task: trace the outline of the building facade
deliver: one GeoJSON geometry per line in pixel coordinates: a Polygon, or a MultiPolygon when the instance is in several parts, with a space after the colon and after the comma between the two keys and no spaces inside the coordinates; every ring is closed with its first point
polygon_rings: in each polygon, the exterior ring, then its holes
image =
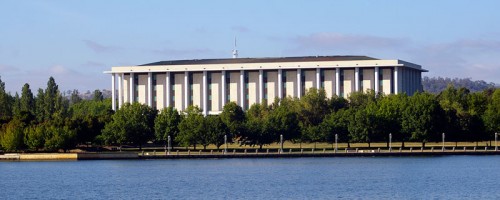
{"type": "Polygon", "coordinates": [[[202,109],[204,114],[219,114],[226,103],[231,101],[235,102],[245,110],[253,104],[266,102],[270,105],[277,98],[281,98],[289,96],[300,98],[310,88],[323,88],[326,92],[327,97],[339,96],[348,97],[351,92],[372,90],[388,94],[404,93],[411,95],[417,91],[422,91],[421,72],[428,72],[418,65],[400,60],[383,60],[362,56],[319,56],[315,57],[252,58],[212,59],[164,61],[136,66],[126,66],[112,67],[111,71],[103,72],[111,75],[112,106],[114,110],[120,107],[123,103],[139,102],[157,109],[172,106],[179,110],[183,110],[190,105],[196,105],[202,109]]]}

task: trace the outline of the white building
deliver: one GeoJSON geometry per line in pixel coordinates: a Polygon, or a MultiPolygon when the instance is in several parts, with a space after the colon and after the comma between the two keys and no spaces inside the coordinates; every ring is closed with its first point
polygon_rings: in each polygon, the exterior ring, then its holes
{"type": "Polygon", "coordinates": [[[126,66],[112,67],[112,70],[104,72],[111,74],[113,110],[128,102],[139,102],[157,109],[172,106],[179,110],[183,110],[190,105],[197,105],[203,110],[204,114],[219,114],[227,102],[234,101],[244,109],[248,109],[251,104],[265,102],[272,104],[275,97],[281,98],[288,96],[300,98],[308,88],[324,88],[328,97],[337,96],[347,97],[351,92],[372,90],[388,94],[404,93],[411,95],[417,91],[422,91],[421,72],[428,72],[418,65],[400,60],[383,60],[362,56],[319,56],[315,57],[250,58],[216,59],[182,60],[164,61],[135,66],[126,66]]]}

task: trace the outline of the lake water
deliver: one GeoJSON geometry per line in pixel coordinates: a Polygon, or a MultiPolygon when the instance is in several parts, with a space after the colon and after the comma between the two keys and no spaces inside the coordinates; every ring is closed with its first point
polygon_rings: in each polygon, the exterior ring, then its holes
{"type": "Polygon", "coordinates": [[[500,156],[437,156],[435,157],[363,157],[341,158],[294,158],[252,159],[203,159],[181,160],[127,160],[36,162],[0,162],[0,199],[500,199],[500,156]]]}

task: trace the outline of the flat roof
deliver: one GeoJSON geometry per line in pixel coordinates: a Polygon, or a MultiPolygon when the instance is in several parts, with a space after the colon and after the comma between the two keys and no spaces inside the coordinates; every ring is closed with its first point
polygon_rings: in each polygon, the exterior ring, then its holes
{"type": "Polygon", "coordinates": [[[138,66],[146,66],[169,65],[188,65],[211,64],[226,64],[249,63],[261,63],[284,62],[303,62],[326,61],[345,61],[368,60],[380,60],[375,58],[364,56],[360,56],[346,55],[344,56],[314,56],[292,57],[275,57],[253,58],[235,58],[213,59],[202,59],[184,60],[180,60],[162,61],[140,65],[138,66]]]}

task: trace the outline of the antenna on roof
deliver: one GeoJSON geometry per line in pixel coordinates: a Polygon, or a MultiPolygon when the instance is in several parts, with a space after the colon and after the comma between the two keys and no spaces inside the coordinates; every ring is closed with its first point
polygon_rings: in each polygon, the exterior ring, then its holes
{"type": "Polygon", "coordinates": [[[237,42],[236,37],[235,36],[234,41],[234,48],[232,52],[232,58],[238,58],[237,42]]]}

